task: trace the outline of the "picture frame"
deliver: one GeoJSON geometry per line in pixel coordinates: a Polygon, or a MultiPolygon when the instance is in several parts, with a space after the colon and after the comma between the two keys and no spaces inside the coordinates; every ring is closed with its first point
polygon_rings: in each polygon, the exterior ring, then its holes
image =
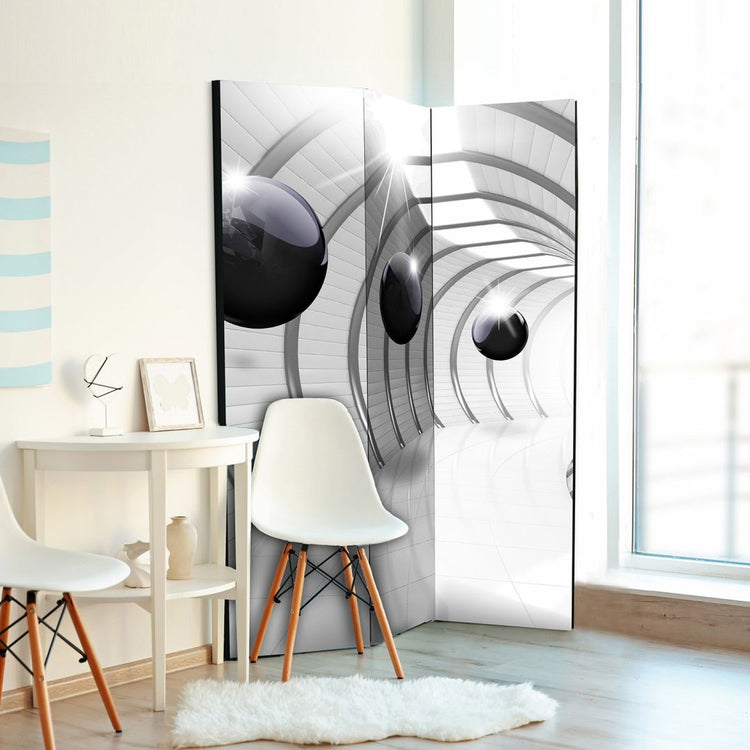
{"type": "Polygon", "coordinates": [[[144,396],[149,431],[161,431],[203,428],[204,424],[202,408],[194,358],[140,358],[139,363],[140,373],[144,396]]]}

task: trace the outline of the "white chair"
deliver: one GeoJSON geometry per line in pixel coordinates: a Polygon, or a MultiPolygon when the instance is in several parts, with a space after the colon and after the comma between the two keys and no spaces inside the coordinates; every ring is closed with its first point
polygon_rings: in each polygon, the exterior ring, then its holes
{"type": "Polygon", "coordinates": [[[45,665],[56,640],[62,640],[79,653],[81,662],[87,661],[113,727],[118,734],[122,731],[120,721],[100,665],[83,625],[75,602],[70,592],[99,590],[120,583],[129,573],[129,567],[122,561],[100,555],[50,548],[37,543],[24,533],[15,519],[3,485],[0,479],[0,585],[3,589],[0,604],[0,701],[6,660],[9,654],[18,660],[32,676],[46,750],[54,750],[55,744],[45,672],[45,665]],[[38,616],[36,598],[39,591],[62,592],[62,597],[46,615],[38,616]],[[58,632],[65,610],[69,613],[81,645],[80,649],[58,632]],[[31,669],[12,648],[28,633],[31,658],[31,669]],[[40,624],[53,632],[47,655],[43,654],[40,636],[40,624]],[[13,626],[26,619],[27,632],[11,640],[7,634],[13,626]],[[11,623],[11,609],[13,602],[25,610],[25,614],[11,623]],[[26,590],[26,601],[25,605],[11,594],[14,588],[26,590]],[[47,622],[51,615],[61,609],[61,613],[54,621],[54,626],[47,622]]]}
{"type": "Polygon", "coordinates": [[[308,565],[342,590],[348,598],[358,654],[364,651],[357,600],[362,600],[375,611],[397,678],[404,675],[386,616],[363,546],[389,541],[405,534],[409,527],[385,509],[380,501],[358,432],[346,408],[336,400],[321,398],[298,398],[276,401],[267,409],[253,469],[252,486],[252,522],[260,531],[285,543],[272,583],[250,658],[253,663],[257,660],[274,604],[294,575],[293,591],[282,675],[283,682],[290,678],[297,626],[302,603],[303,585],[308,565]],[[308,545],[324,545],[338,547],[344,569],[334,577],[306,558],[308,545]],[[365,600],[356,592],[356,578],[364,585],[371,601],[365,600]],[[285,570],[296,557],[296,572],[291,570],[284,581],[285,570]],[[350,554],[349,546],[357,547],[356,555],[350,554]],[[302,545],[298,553],[294,544],[302,545]],[[338,579],[343,574],[344,584],[338,579]]]}

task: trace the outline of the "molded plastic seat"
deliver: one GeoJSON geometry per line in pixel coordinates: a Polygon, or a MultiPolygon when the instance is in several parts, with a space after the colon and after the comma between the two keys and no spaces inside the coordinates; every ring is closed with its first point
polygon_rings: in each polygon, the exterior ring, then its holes
{"type": "Polygon", "coordinates": [[[51,627],[37,612],[37,595],[38,591],[61,592],[62,596],[53,610],[61,608],[69,613],[81,645],[81,650],[65,639],[88,663],[115,732],[121,732],[120,721],[100,665],[84,627],[71,592],[96,590],[112,586],[124,580],[129,574],[129,568],[123,561],[95,554],[57,549],[41,545],[26,535],[18,524],[11,509],[3,484],[0,479],[0,584],[2,591],[0,602],[0,700],[5,667],[9,652],[19,658],[12,649],[15,642],[7,634],[11,627],[11,607],[15,604],[25,606],[11,594],[14,588],[27,590],[25,609],[34,687],[46,750],[54,750],[55,746],[50,707],[45,676],[45,663],[40,636],[40,626],[51,627]]]}
{"type": "Polygon", "coordinates": [[[251,655],[251,662],[257,660],[274,605],[293,577],[294,584],[282,675],[282,681],[290,678],[294,646],[307,566],[318,572],[331,583],[343,589],[348,600],[358,654],[364,649],[357,601],[361,600],[375,611],[397,678],[404,675],[364,546],[393,540],[407,533],[409,526],[384,508],[378,495],[359,433],[346,408],[335,400],[323,398],[297,398],[276,401],[267,408],[252,475],[252,522],[263,533],[286,542],[274,575],[251,655]],[[307,545],[326,545],[338,547],[343,569],[334,577],[307,558],[307,545]],[[369,602],[356,592],[356,580],[369,593],[369,602]],[[293,549],[294,542],[301,545],[299,552],[293,549]],[[349,546],[357,547],[356,554],[350,553],[349,546]],[[292,558],[297,558],[296,567],[291,568],[292,558]],[[287,565],[291,570],[284,581],[287,565]],[[343,574],[344,582],[337,580],[343,574]]]}
{"type": "Polygon", "coordinates": [[[321,398],[299,398],[275,401],[267,410],[253,470],[252,489],[252,522],[259,530],[273,537],[292,542],[338,546],[375,544],[393,540],[407,533],[408,526],[384,508],[378,494],[358,432],[346,408],[336,400],[321,398]]]}
{"type": "Polygon", "coordinates": [[[41,545],[26,536],[13,519],[15,527],[14,532],[8,533],[7,522],[0,532],[0,583],[5,587],[53,592],[78,592],[100,590],[114,585],[125,579],[129,573],[128,565],[120,560],[90,553],[58,549],[41,545]]]}
{"type": "Polygon", "coordinates": [[[361,546],[389,541],[404,535],[408,530],[408,525],[385,510],[383,519],[378,519],[370,523],[367,528],[363,528],[361,519],[330,519],[325,528],[321,528],[321,518],[305,516],[290,519],[283,525],[264,522],[254,522],[255,526],[264,533],[275,538],[284,539],[291,542],[312,545],[345,546],[341,539],[347,539],[347,545],[361,546]]]}

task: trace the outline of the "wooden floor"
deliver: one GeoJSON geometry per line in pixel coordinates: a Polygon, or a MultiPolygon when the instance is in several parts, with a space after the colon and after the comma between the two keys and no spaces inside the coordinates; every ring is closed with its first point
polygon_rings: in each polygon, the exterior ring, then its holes
{"type": "MultiPolygon", "coordinates": [[[[582,630],[559,632],[432,622],[396,637],[407,678],[435,674],[504,682],[531,681],[561,704],[555,719],[459,745],[463,748],[517,750],[546,748],[662,750],[748,750],[750,746],[750,654],[669,646],[628,637],[582,630]]],[[[96,694],[58,701],[52,707],[58,750],[123,750],[170,747],[169,734],[170,723],[181,686],[200,677],[231,678],[235,664],[188,669],[168,676],[168,711],[156,714],[150,710],[150,683],[145,681],[117,687],[113,692],[125,728],[121,736],[109,733],[107,718],[96,694]]],[[[385,646],[377,646],[358,657],[354,651],[296,655],[294,662],[294,674],[346,675],[357,671],[372,677],[393,677],[385,646]]],[[[0,716],[0,749],[29,749],[42,747],[36,712],[27,710],[0,716]]],[[[396,737],[361,747],[383,746],[388,749],[425,750],[436,743],[410,738],[396,737]]],[[[253,678],[279,679],[281,658],[263,658],[252,669],[253,678]]],[[[282,750],[282,743],[258,742],[230,746],[258,750],[282,750]]]]}

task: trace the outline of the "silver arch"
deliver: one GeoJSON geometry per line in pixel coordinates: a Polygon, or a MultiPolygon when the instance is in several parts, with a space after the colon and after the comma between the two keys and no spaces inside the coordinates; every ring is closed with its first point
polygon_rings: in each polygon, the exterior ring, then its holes
{"type": "MultiPolygon", "coordinates": [[[[541,405],[535,391],[531,375],[530,366],[531,352],[535,338],[538,334],[541,324],[551,311],[564,299],[574,292],[574,288],[571,287],[555,297],[547,304],[537,317],[530,332],[529,339],[523,358],[523,379],[528,395],[538,414],[543,417],[547,417],[548,415],[541,405]]],[[[494,369],[491,375],[491,384],[496,385],[494,378],[494,369]]]]}
{"type": "MultiPolygon", "coordinates": [[[[490,389],[492,397],[499,410],[506,420],[511,421],[514,419],[507,408],[502,399],[494,379],[489,379],[489,373],[488,377],[490,384],[490,389]]],[[[492,360],[486,359],[486,367],[489,372],[492,360]]]]}
{"type": "Polygon", "coordinates": [[[576,144],[575,122],[571,121],[559,114],[535,102],[519,103],[485,105],[493,109],[506,112],[515,115],[549,131],[566,141],[572,145],[576,144]]]}
{"type": "MultiPolygon", "coordinates": [[[[477,191],[469,193],[453,194],[442,196],[433,197],[431,203],[435,203],[456,202],[460,201],[481,199],[491,202],[501,203],[535,215],[571,238],[569,239],[575,240],[575,233],[559,221],[542,210],[523,201],[513,198],[508,197],[485,191],[477,191]]],[[[419,202],[429,202],[424,199],[419,199],[419,202]]]]}
{"type": "MultiPolygon", "coordinates": [[[[423,434],[423,430],[421,426],[414,401],[411,375],[410,354],[410,349],[409,342],[407,342],[404,347],[405,369],[406,386],[410,409],[418,434],[423,434]]],[[[426,391],[429,392],[428,383],[426,391]]]]}
{"type": "Polygon", "coordinates": [[[554,195],[574,210],[576,210],[576,197],[558,183],[528,167],[508,159],[492,154],[468,150],[451,153],[439,154],[433,157],[432,163],[437,164],[461,161],[483,165],[513,174],[531,182],[554,195]]]}
{"type": "Polygon", "coordinates": [[[387,405],[390,421],[400,447],[402,449],[406,446],[396,418],[393,402],[390,379],[390,354],[389,349],[390,339],[387,333],[384,337],[383,354],[384,382],[387,405]]]}
{"type": "Polygon", "coordinates": [[[543,253],[547,255],[553,255],[563,260],[574,260],[566,256],[558,255],[559,249],[555,247],[537,241],[520,238],[500,240],[471,243],[451,245],[435,253],[428,263],[436,264],[436,262],[458,250],[482,247],[491,247],[509,244],[530,244],[540,248],[542,247],[554,251],[551,253],[543,253]]]}
{"type": "Polygon", "coordinates": [[[338,103],[334,102],[314,112],[281,136],[264,154],[258,162],[254,165],[249,174],[272,177],[288,162],[291,157],[302,149],[306,144],[331,127],[344,120],[351,111],[350,103],[338,103]]]}
{"type": "MultiPolygon", "coordinates": [[[[509,226],[532,232],[560,245],[559,251],[561,250],[572,257],[574,250],[566,246],[564,242],[548,233],[531,225],[510,220],[500,219],[487,219],[483,220],[445,224],[433,226],[433,232],[439,232],[445,230],[478,226],[497,225],[509,226]]],[[[525,240],[531,242],[536,242],[536,240],[525,240]]]]}

